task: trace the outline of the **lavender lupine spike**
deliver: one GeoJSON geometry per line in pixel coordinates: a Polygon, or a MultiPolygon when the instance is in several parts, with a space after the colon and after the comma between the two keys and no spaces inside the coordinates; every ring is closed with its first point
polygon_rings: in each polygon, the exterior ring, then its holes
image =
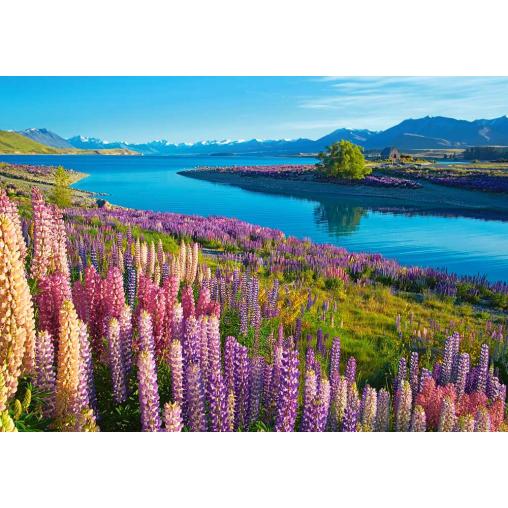
{"type": "Polygon", "coordinates": [[[356,372],[356,360],[352,355],[348,360],[346,368],[345,375],[346,378],[349,383],[353,383],[355,382],[356,372]]]}
{"type": "Polygon", "coordinates": [[[330,383],[328,379],[325,378],[321,380],[319,392],[319,402],[317,419],[316,421],[317,425],[316,430],[319,432],[325,432],[329,417],[329,412],[331,400],[331,394],[330,383]]]}
{"type": "Polygon", "coordinates": [[[409,431],[411,419],[412,397],[412,392],[409,382],[404,380],[401,384],[398,393],[396,409],[395,422],[397,432],[405,432],[409,431]]]}
{"type": "Polygon", "coordinates": [[[398,372],[394,382],[394,392],[396,393],[402,385],[403,381],[406,380],[407,374],[407,366],[406,359],[403,357],[399,359],[398,372]]]}
{"type": "Polygon", "coordinates": [[[299,363],[298,356],[298,352],[291,348],[286,346],[283,350],[279,397],[277,403],[276,431],[281,432],[290,432],[294,430],[297,410],[298,388],[299,372],[298,367],[299,363]]]}
{"type": "Polygon", "coordinates": [[[109,355],[109,359],[111,371],[113,391],[113,397],[117,403],[124,403],[127,397],[127,392],[125,376],[126,369],[124,364],[123,351],[121,337],[121,332],[119,323],[116,318],[112,318],[109,324],[108,331],[109,355]]]}
{"type": "Polygon", "coordinates": [[[173,340],[170,346],[169,359],[171,374],[171,380],[173,401],[177,403],[181,406],[183,403],[183,368],[182,347],[180,341],[176,340],[173,340]]]}
{"type": "Polygon", "coordinates": [[[442,386],[445,386],[452,381],[452,373],[454,356],[455,348],[455,341],[453,336],[449,336],[445,343],[444,349],[443,362],[441,366],[441,369],[439,381],[442,386]]]}
{"type": "Polygon", "coordinates": [[[235,391],[234,390],[234,386],[235,360],[236,339],[232,336],[228,336],[225,341],[224,356],[224,375],[225,385],[228,395],[231,390],[235,391]]]}
{"type": "Polygon", "coordinates": [[[125,305],[124,309],[119,319],[121,339],[123,363],[125,371],[126,383],[132,366],[132,313],[130,305],[125,305]]]}
{"type": "Polygon", "coordinates": [[[388,432],[390,425],[390,395],[387,390],[381,389],[378,394],[377,409],[376,419],[376,423],[375,427],[377,432],[388,432]]]}
{"type": "Polygon", "coordinates": [[[332,379],[336,373],[340,373],[340,364],[341,346],[340,337],[335,337],[332,343],[330,354],[330,379],[332,379]]]}
{"type": "Polygon", "coordinates": [[[265,363],[263,358],[257,355],[251,362],[250,376],[249,385],[250,389],[249,400],[249,416],[248,418],[249,426],[253,424],[258,419],[260,408],[262,391],[263,389],[263,379],[265,363]]]}
{"type": "Polygon", "coordinates": [[[93,374],[93,364],[91,347],[90,342],[87,325],[83,322],[79,321],[80,362],[79,371],[79,409],[81,410],[89,408],[92,409],[96,416],[98,416],[98,408],[96,392],[93,374]]]}
{"type": "Polygon", "coordinates": [[[235,397],[233,389],[231,389],[228,394],[227,401],[226,420],[225,427],[225,431],[230,432],[234,432],[235,418],[235,405],[236,407],[235,397]]]}
{"type": "Polygon", "coordinates": [[[341,428],[348,401],[348,382],[344,376],[340,376],[334,389],[333,398],[331,401],[331,409],[330,414],[331,430],[335,431],[341,428]]]}
{"type": "Polygon", "coordinates": [[[184,398],[188,422],[189,430],[195,432],[203,432],[207,430],[205,414],[203,386],[199,364],[195,363],[190,363],[185,369],[184,398]]]}
{"type": "Polygon", "coordinates": [[[213,315],[208,322],[207,336],[208,352],[208,379],[206,385],[206,392],[209,409],[211,430],[216,432],[225,430],[226,421],[226,406],[224,382],[222,375],[221,362],[219,320],[213,315]]]}
{"type": "Polygon", "coordinates": [[[460,356],[458,365],[457,380],[455,384],[456,390],[459,397],[465,393],[466,384],[467,378],[470,368],[470,359],[469,354],[463,352],[460,356]]]}
{"type": "Polygon", "coordinates": [[[361,416],[362,430],[372,432],[375,428],[376,421],[377,405],[377,393],[375,389],[367,385],[364,390],[363,404],[361,416]]]}
{"type": "Polygon", "coordinates": [[[317,384],[316,373],[312,370],[308,369],[305,374],[305,378],[303,406],[303,412],[301,424],[301,431],[308,432],[312,430],[312,421],[314,410],[314,406],[317,393],[317,384]]]}
{"type": "Polygon", "coordinates": [[[54,355],[53,340],[48,332],[44,331],[38,333],[38,339],[36,343],[36,360],[37,374],[35,380],[35,384],[39,390],[47,394],[44,400],[44,415],[49,418],[53,416],[55,409],[55,392],[56,374],[54,364],[54,355]]]}
{"type": "Polygon", "coordinates": [[[236,428],[241,429],[245,429],[248,422],[249,388],[249,361],[247,348],[237,343],[235,351],[235,388],[236,410],[236,428]]]}
{"type": "Polygon", "coordinates": [[[410,430],[412,432],[426,432],[426,415],[424,410],[422,406],[416,405],[413,411],[410,430]]]}
{"type": "Polygon", "coordinates": [[[476,387],[479,392],[486,393],[489,364],[489,349],[487,344],[482,344],[481,348],[479,365],[477,383],[476,387]]]}
{"type": "Polygon", "coordinates": [[[164,423],[164,428],[166,432],[181,432],[183,428],[181,409],[180,405],[177,401],[172,403],[166,403],[164,406],[164,411],[163,415],[164,423]]]}
{"type": "Polygon", "coordinates": [[[357,432],[359,414],[360,408],[360,402],[357,389],[354,382],[351,384],[348,383],[348,395],[347,406],[346,406],[342,423],[342,432],[357,432]]]}
{"type": "Polygon", "coordinates": [[[141,350],[138,356],[137,362],[138,370],[139,396],[141,415],[141,423],[143,431],[159,432],[161,428],[159,398],[156,367],[154,355],[153,339],[153,335],[150,315],[146,311],[142,311],[140,318],[140,340],[141,350]]]}
{"type": "Polygon", "coordinates": [[[412,390],[414,394],[418,393],[419,383],[419,357],[417,352],[412,352],[410,358],[410,363],[409,380],[412,390]]]}
{"type": "Polygon", "coordinates": [[[453,400],[449,397],[445,397],[442,402],[441,410],[440,415],[438,427],[438,432],[452,432],[455,430],[456,422],[455,406],[453,400]]]}

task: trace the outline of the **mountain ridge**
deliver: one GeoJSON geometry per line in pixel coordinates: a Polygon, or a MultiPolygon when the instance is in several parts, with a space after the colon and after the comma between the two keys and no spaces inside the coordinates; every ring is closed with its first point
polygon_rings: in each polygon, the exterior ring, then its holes
{"type": "Polygon", "coordinates": [[[372,131],[368,129],[354,129],[340,128],[315,140],[306,138],[262,140],[258,139],[240,140],[206,140],[193,143],[172,143],[164,139],[150,141],[143,143],[130,143],[122,141],[105,141],[99,138],[79,135],[65,139],[46,129],[28,129],[20,133],[28,137],[37,137],[46,136],[48,146],[58,147],[49,143],[62,141],[77,149],[94,150],[130,150],[146,155],[211,155],[219,153],[223,154],[266,155],[290,155],[320,152],[334,142],[344,139],[360,145],[367,150],[380,150],[387,146],[395,146],[403,150],[440,149],[462,149],[473,146],[508,145],[508,120],[506,116],[490,119],[464,120],[441,116],[427,117],[406,119],[391,127],[382,131],[372,131]]]}

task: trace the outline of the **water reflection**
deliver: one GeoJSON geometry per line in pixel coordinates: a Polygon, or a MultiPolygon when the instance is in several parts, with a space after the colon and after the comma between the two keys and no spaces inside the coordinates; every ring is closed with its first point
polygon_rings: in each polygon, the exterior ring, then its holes
{"type": "Polygon", "coordinates": [[[339,237],[344,235],[351,234],[358,229],[361,219],[368,212],[364,208],[333,200],[320,201],[314,210],[314,219],[317,225],[326,224],[327,228],[329,234],[339,237]]]}

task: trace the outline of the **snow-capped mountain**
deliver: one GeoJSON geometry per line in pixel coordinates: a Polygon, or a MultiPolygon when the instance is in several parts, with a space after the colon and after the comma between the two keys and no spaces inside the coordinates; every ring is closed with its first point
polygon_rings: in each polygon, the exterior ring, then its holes
{"type": "Polygon", "coordinates": [[[20,134],[32,140],[50,147],[61,148],[73,148],[73,145],[67,140],[63,138],[51,131],[47,129],[43,128],[30,128],[17,132],[20,134]]]}
{"type": "Polygon", "coordinates": [[[504,145],[508,146],[508,117],[502,117],[488,120],[484,119],[471,121],[442,117],[426,117],[418,119],[408,119],[386,130],[377,132],[364,129],[339,129],[316,140],[306,138],[266,140],[261,139],[239,140],[206,140],[193,143],[171,143],[164,139],[142,143],[110,142],[90,137],[76,136],[67,140],[73,147],[88,149],[111,148],[127,148],[146,155],[226,155],[230,154],[259,155],[291,155],[303,153],[317,153],[336,141],[345,139],[362,146],[366,149],[381,149],[387,146],[396,146],[402,149],[461,148],[471,146],[504,145]]]}

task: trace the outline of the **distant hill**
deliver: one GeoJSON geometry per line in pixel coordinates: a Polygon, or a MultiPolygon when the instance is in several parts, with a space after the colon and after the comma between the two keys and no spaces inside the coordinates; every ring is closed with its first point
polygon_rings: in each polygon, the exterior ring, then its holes
{"type": "Polygon", "coordinates": [[[408,119],[383,131],[376,132],[365,129],[338,129],[316,140],[304,138],[295,139],[263,140],[258,139],[242,140],[210,140],[193,143],[171,143],[165,139],[136,144],[124,142],[107,142],[97,138],[76,136],[67,140],[72,146],[82,149],[112,149],[127,148],[146,155],[208,155],[221,153],[233,155],[237,154],[252,155],[288,155],[317,153],[334,142],[345,139],[360,145],[367,149],[381,149],[388,146],[394,146],[406,150],[466,148],[470,146],[508,145],[508,118],[505,116],[493,119],[483,119],[470,121],[444,117],[427,117],[417,119],[408,119]]]}
{"type": "Polygon", "coordinates": [[[9,131],[0,131],[0,153],[15,154],[28,154],[32,153],[43,154],[55,154],[60,153],[60,150],[37,142],[18,133],[9,131]]]}
{"type": "Polygon", "coordinates": [[[7,154],[68,154],[91,155],[99,154],[100,155],[137,155],[139,153],[128,148],[83,150],[75,148],[58,148],[51,146],[45,145],[17,132],[0,130],[0,153],[7,154]]]}
{"type": "Polygon", "coordinates": [[[29,128],[18,133],[32,140],[45,145],[56,148],[71,149],[75,147],[65,139],[47,129],[43,128],[29,128]]]}

